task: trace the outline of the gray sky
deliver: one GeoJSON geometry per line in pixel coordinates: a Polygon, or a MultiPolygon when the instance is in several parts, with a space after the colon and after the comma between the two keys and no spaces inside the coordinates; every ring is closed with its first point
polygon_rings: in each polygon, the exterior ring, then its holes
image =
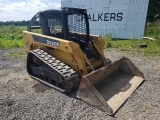
{"type": "Polygon", "coordinates": [[[49,9],[57,9],[61,7],[61,0],[0,0],[0,21],[17,21],[26,20],[30,20],[33,16],[35,14],[39,11],[49,9]]]}

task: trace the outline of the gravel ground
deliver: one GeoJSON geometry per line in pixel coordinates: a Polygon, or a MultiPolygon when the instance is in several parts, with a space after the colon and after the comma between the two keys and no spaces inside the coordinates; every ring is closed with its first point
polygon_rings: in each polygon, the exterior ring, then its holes
{"type": "Polygon", "coordinates": [[[72,92],[66,95],[55,90],[36,81],[31,79],[28,75],[26,71],[25,65],[26,61],[26,56],[19,58],[14,57],[9,55],[9,51],[17,51],[21,49],[4,49],[0,51],[0,119],[3,120],[39,120],[43,119],[46,120],[105,120],[120,119],[120,120],[124,119],[131,120],[151,120],[155,119],[156,120],[160,119],[160,61],[160,57],[143,57],[137,53],[133,51],[118,51],[114,49],[104,49],[105,55],[113,61],[125,56],[127,57],[144,73],[146,81],[133,93],[122,107],[118,111],[114,116],[110,116],[94,107],[75,98],[75,91],[72,92]]]}

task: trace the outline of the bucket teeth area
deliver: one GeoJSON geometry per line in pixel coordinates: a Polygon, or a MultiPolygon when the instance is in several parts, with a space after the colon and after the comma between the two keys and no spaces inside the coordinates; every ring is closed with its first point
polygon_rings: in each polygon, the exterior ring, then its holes
{"type": "Polygon", "coordinates": [[[87,75],[82,77],[77,94],[77,97],[90,104],[106,112],[111,115],[113,115],[128,98],[137,88],[144,80],[144,77],[142,72],[127,58],[123,58],[109,65],[99,69],[87,75]]]}

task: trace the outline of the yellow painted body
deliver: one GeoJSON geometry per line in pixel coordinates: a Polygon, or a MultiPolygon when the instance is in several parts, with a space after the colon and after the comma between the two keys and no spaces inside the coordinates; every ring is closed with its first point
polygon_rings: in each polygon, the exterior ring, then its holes
{"type": "MultiPolygon", "coordinates": [[[[25,50],[28,52],[32,50],[38,49],[42,49],[63,62],[68,65],[72,67],[80,76],[82,76],[86,75],[92,71],[90,65],[92,65],[95,70],[100,68],[106,65],[106,63],[105,58],[103,53],[104,41],[101,36],[97,36],[93,35],[90,36],[90,39],[93,40],[93,45],[90,41],[88,47],[98,56],[97,59],[87,59],[86,55],[83,52],[78,44],[72,41],[62,39],[54,37],[44,35],[26,31],[23,31],[24,45],[25,50]],[[38,36],[40,39],[43,38],[55,41],[59,41],[60,45],[58,46],[56,46],[49,44],[41,42],[38,42],[34,40],[33,35],[36,36],[38,36]]],[[[82,40],[84,36],[85,38],[85,35],[81,34],[80,35],[82,40]]],[[[76,37],[76,34],[78,35],[78,33],[74,33],[73,33],[76,37]]]]}

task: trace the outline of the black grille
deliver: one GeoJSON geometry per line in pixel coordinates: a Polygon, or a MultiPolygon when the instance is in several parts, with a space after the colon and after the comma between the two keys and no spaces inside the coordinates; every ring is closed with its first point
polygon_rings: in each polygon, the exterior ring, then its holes
{"type": "Polygon", "coordinates": [[[84,17],[84,15],[78,14],[71,14],[73,15],[68,15],[68,19],[69,33],[81,33],[86,34],[86,23],[84,17]]]}

